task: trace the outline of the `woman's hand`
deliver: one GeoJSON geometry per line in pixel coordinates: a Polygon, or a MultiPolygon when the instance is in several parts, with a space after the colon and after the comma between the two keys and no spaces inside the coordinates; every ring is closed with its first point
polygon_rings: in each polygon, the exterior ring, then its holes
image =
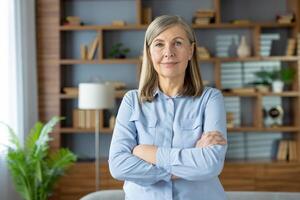
{"type": "Polygon", "coordinates": [[[216,131],[212,131],[202,134],[201,138],[197,141],[196,146],[197,148],[201,148],[210,146],[215,145],[226,145],[227,143],[226,139],[224,139],[224,138],[220,132],[216,131]]]}
{"type": "Polygon", "coordinates": [[[134,147],[132,154],[138,157],[143,160],[152,164],[156,164],[156,157],[157,147],[153,145],[149,145],[141,144],[134,147]]]}

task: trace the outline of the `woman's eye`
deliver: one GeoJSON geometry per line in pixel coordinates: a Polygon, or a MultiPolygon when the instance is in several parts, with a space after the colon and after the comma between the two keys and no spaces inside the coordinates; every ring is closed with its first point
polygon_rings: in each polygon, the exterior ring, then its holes
{"type": "Polygon", "coordinates": [[[178,41],[176,41],[175,44],[177,46],[181,46],[182,44],[182,42],[178,41]]]}
{"type": "Polygon", "coordinates": [[[156,42],[155,47],[162,47],[164,45],[161,43],[157,43],[156,42]]]}

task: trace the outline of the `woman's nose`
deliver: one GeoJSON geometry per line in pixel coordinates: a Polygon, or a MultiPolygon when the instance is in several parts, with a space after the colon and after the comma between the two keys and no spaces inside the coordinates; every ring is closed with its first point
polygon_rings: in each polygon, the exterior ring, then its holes
{"type": "Polygon", "coordinates": [[[175,54],[174,50],[171,45],[166,45],[165,51],[164,54],[165,59],[166,58],[170,57],[174,57],[175,55],[175,54]]]}

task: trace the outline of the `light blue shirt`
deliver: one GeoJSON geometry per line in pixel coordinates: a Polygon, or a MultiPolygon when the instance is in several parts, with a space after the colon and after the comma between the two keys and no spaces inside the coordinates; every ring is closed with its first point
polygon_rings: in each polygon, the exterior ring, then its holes
{"type": "Polygon", "coordinates": [[[140,199],[147,200],[220,200],[227,199],[223,188],[218,177],[223,168],[227,145],[214,145],[203,148],[195,148],[196,143],[203,133],[210,131],[220,131],[227,140],[226,119],[223,96],[219,90],[213,88],[205,87],[201,96],[196,98],[183,96],[170,97],[166,95],[159,90],[156,91],[154,101],[151,102],[139,103],[137,90],[130,90],[124,97],[118,112],[109,154],[109,163],[110,171],[113,177],[120,180],[125,180],[124,185],[124,189],[127,200],[136,200],[140,199]],[[137,144],[145,144],[156,145],[158,148],[156,156],[156,165],[151,164],[133,155],[132,150],[137,144]],[[171,174],[181,178],[175,180],[171,180],[171,174]]]}

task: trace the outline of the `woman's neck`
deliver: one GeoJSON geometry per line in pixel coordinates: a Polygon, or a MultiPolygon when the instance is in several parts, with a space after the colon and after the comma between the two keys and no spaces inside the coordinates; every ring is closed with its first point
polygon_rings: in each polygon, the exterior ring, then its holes
{"type": "Polygon", "coordinates": [[[173,96],[177,95],[182,89],[184,81],[183,79],[181,80],[175,79],[177,80],[164,79],[160,79],[159,82],[159,86],[161,91],[165,94],[172,97],[173,96]]]}

